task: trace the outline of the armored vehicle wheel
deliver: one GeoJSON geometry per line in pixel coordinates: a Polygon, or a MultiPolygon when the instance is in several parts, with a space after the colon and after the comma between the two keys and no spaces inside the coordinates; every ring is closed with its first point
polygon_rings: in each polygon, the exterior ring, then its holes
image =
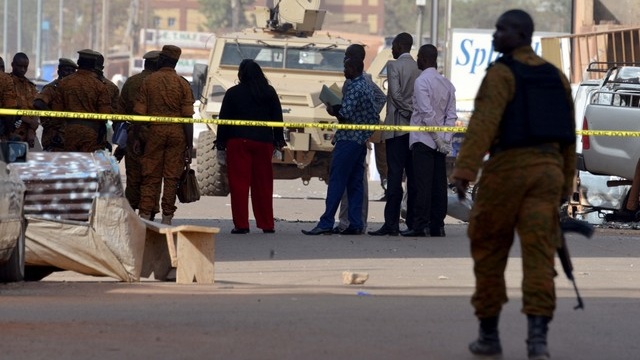
{"type": "Polygon", "coordinates": [[[25,227],[23,223],[18,240],[9,260],[3,264],[0,264],[0,282],[14,282],[23,281],[24,277],[25,269],[25,227]]]}
{"type": "Polygon", "coordinates": [[[213,148],[215,137],[214,131],[204,131],[199,134],[198,141],[197,172],[197,178],[200,189],[201,195],[206,196],[227,196],[229,192],[226,166],[218,164],[216,152],[213,148]]]}

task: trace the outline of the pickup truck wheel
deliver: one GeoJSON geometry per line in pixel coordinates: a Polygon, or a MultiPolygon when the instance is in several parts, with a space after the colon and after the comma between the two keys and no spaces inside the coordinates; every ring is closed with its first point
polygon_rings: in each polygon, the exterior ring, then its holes
{"type": "Polygon", "coordinates": [[[197,178],[200,189],[201,195],[206,196],[228,196],[229,190],[226,166],[220,165],[217,160],[217,156],[216,152],[213,148],[215,137],[214,131],[204,131],[199,134],[198,141],[197,174],[197,178]]]}
{"type": "Polygon", "coordinates": [[[9,282],[18,282],[24,280],[25,262],[25,227],[23,222],[19,237],[16,245],[9,260],[3,264],[0,265],[0,282],[6,283],[9,282]]]}

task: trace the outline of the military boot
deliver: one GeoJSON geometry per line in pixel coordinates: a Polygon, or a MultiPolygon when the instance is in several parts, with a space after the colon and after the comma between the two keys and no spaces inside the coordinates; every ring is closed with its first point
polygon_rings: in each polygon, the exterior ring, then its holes
{"type": "Polygon", "coordinates": [[[550,357],[547,346],[547,340],[548,324],[551,319],[550,317],[535,315],[527,315],[528,323],[528,337],[526,341],[527,345],[528,357],[529,360],[545,360],[550,359],[550,357]]]}
{"type": "Polygon", "coordinates": [[[171,225],[172,219],[173,218],[173,214],[169,214],[169,215],[162,214],[162,218],[161,223],[167,225],[171,225]]]}
{"type": "Polygon", "coordinates": [[[481,319],[480,318],[479,336],[477,340],[469,344],[469,349],[474,355],[491,356],[497,356],[502,354],[502,350],[500,341],[498,328],[499,316],[481,319]]]}

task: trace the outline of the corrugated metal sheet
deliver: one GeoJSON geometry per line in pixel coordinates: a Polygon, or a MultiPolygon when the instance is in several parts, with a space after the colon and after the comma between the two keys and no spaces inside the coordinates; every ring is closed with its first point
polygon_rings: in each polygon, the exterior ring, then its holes
{"type": "Polygon", "coordinates": [[[71,152],[32,152],[28,154],[27,162],[10,164],[11,169],[15,171],[26,185],[24,215],[35,215],[49,218],[82,221],[89,221],[93,199],[98,196],[123,196],[124,193],[118,166],[114,158],[107,151],[97,151],[93,153],[71,152]]]}

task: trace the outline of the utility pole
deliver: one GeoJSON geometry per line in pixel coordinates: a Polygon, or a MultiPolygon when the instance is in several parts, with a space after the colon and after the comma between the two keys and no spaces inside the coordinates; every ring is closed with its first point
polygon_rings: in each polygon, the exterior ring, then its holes
{"type": "Polygon", "coordinates": [[[447,0],[446,7],[447,7],[446,14],[446,26],[444,59],[444,72],[446,77],[450,78],[451,74],[450,64],[452,51],[450,48],[451,44],[451,29],[452,23],[451,19],[452,11],[452,0],[447,0]]]}
{"type": "Polygon", "coordinates": [[[23,51],[22,48],[22,1],[18,1],[17,4],[17,35],[18,33],[17,42],[17,48],[16,52],[20,52],[23,51]]]}
{"type": "Polygon", "coordinates": [[[417,27],[416,36],[417,40],[416,44],[418,49],[420,48],[422,44],[423,24],[424,9],[426,5],[426,0],[416,0],[416,3],[418,11],[417,27]]]}
{"type": "Polygon", "coordinates": [[[8,40],[7,36],[8,30],[8,0],[4,0],[4,6],[3,27],[3,57],[7,62],[8,51],[7,53],[8,40]]]}
{"type": "Polygon", "coordinates": [[[431,36],[431,42],[434,46],[438,47],[438,0],[432,0],[432,7],[431,36]]]}
{"type": "Polygon", "coordinates": [[[107,15],[109,12],[108,0],[102,0],[102,26],[101,47],[103,56],[107,59],[108,47],[108,35],[109,27],[107,15]]]}
{"type": "Polygon", "coordinates": [[[35,78],[40,78],[41,74],[42,56],[41,52],[42,48],[42,0],[37,0],[36,13],[36,33],[35,56],[35,78]]]}
{"type": "Polygon", "coordinates": [[[64,14],[63,10],[64,6],[64,0],[59,0],[59,14],[58,35],[58,58],[61,58],[63,53],[62,48],[63,40],[63,36],[64,30],[63,32],[64,20],[64,14]]]}

